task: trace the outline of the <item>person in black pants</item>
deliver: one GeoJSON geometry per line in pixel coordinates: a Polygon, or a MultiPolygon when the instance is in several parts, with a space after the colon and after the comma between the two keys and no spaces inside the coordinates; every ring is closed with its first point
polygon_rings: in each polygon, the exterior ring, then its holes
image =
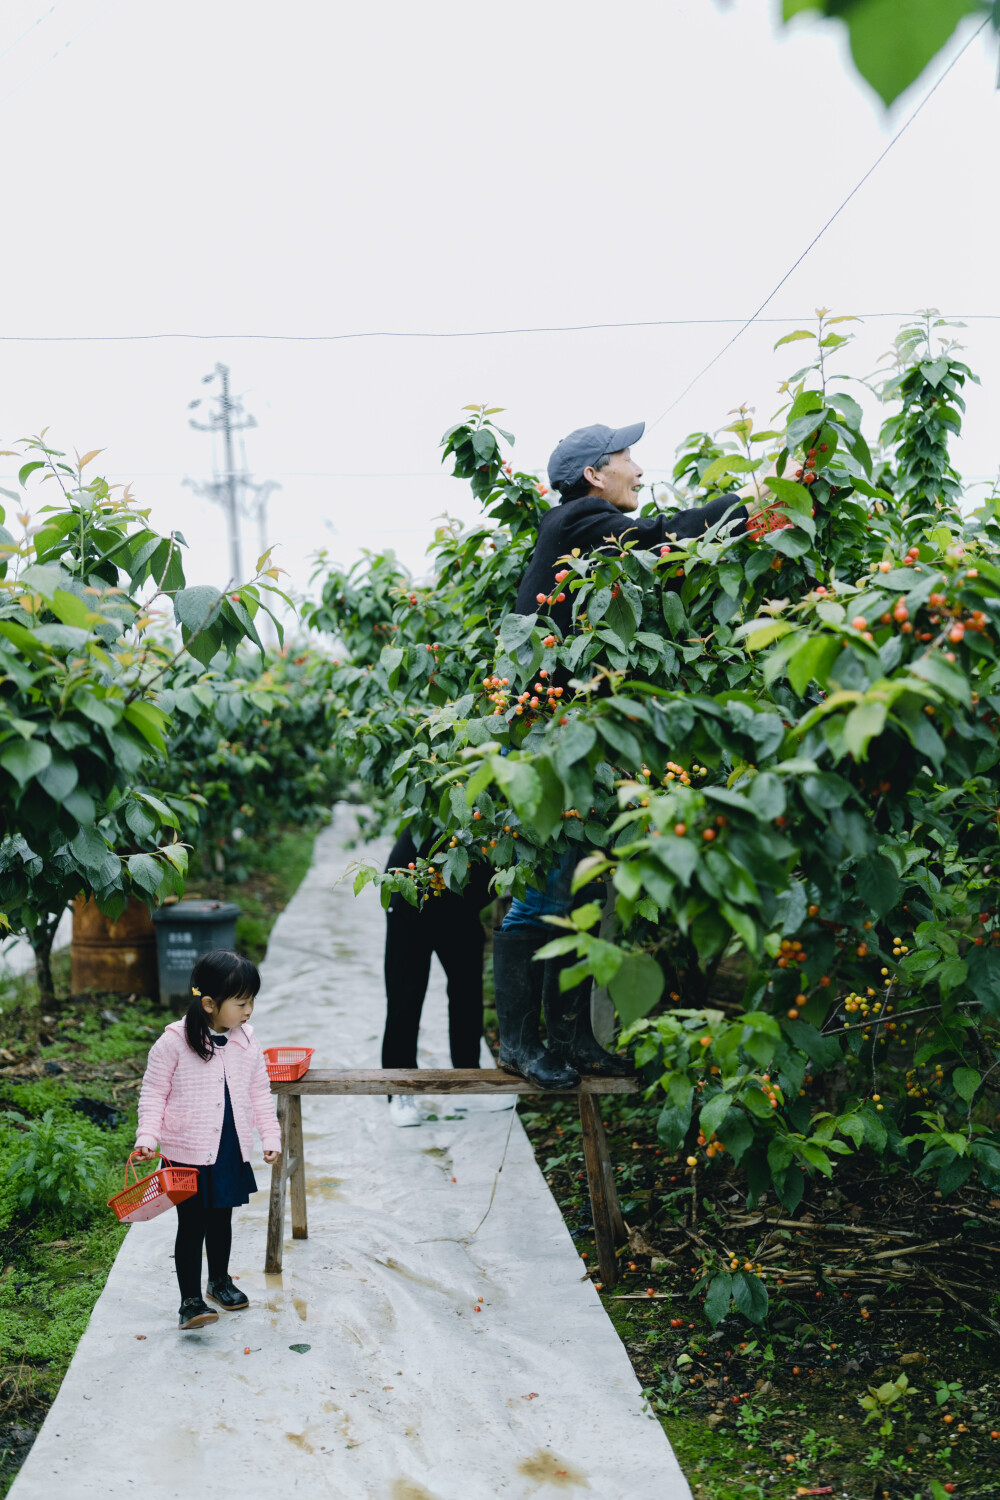
{"type": "MultiPolygon", "coordinates": [[[[420,1019],[428,982],[432,955],[436,954],[446,975],[449,1010],[449,1036],[452,1067],[466,1069],[479,1067],[483,1017],[483,960],[486,935],[479,915],[490,899],[489,882],[492,872],[485,864],[473,864],[466,887],[460,892],[443,891],[413,908],[400,893],[394,893],[388,907],[384,966],[387,1012],[382,1048],[382,1068],[416,1068],[420,1019]]],[[[390,1095],[390,1116],[394,1124],[406,1126],[422,1123],[413,1095],[390,1095]]],[[[396,840],[386,868],[406,868],[419,853],[408,831],[396,840]]]]}

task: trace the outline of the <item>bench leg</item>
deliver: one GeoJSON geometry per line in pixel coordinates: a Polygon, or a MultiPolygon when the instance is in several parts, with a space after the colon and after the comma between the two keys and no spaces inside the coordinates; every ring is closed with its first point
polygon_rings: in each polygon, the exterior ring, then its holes
{"type": "Polygon", "coordinates": [[[293,1239],[300,1240],[308,1239],[306,1197],[306,1188],[301,1107],[301,1095],[291,1095],[289,1101],[288,1151],[290,1158],[290,1198],[292,1233],[293,1239]]]}
{"type": "Polygon", "coordinates": [[[264,1270],[266,1274],[281,1273],[284,1230],[285,1202],[289,1140],[288,1120],[289,1110],[289,1096],[280,1093],[277,1097],[276,1108],[282,1136],[282,1150],[278,1161],[272,1165],[271,1176],[266,1253],[264,1270]]]}
{"type": "Polygon", "coordinates": [[[585,1158],[600,1273],[603,1285],[609,1289],[617,1283],[618,1273],[615,1245],[625,1240],[626,1234],[603,1125],[596,1096],[580,1093],[579,1100],[585,1158]]]}

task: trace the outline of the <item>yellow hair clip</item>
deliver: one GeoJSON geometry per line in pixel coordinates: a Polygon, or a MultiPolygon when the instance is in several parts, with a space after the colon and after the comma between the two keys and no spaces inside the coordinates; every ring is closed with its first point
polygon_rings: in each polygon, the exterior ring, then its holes
{"type": "Polygon", "coordinates": [[[201,998],[201,991],[192,985],[191,990],[192,994],[197,998],[201,998]]]}

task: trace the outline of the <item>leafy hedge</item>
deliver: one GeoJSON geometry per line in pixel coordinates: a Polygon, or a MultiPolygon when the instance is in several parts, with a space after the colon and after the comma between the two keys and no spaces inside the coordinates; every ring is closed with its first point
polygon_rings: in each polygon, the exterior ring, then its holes
{"type": "Polygon", "coordinates": [[[573,626],[563,639],[544,609],[524,618],[509,612],[547,500],[535,477],[511,472],[492,413],[479,409],[445,436],[445,452],[485,505],[486,525],[438,534],[433,582],[418,587],[384,556],[328,576],[311,622],[339,634],[352,655],[335,673],[337,734],[358,773],[437,849],[415,872],[359,872],[416,900],[432,878],[460,886],[473,860],[489,861],[498,891],[518,891],[570,849],[578,852],[577,890],[602,874],[615,892],[615,932],[598,937],[599,905],[579,906],[547,951],[576,954],[566,984],[589,972],[609,990],[658,1102],[662,1140],[703,1163],[728,1154],[743,1168],[751,1202],[769,1185],[791,1211],[812,1175],[830,1176],[839,1157],[864,1148],[892,1167],[931,1174],[945,1194],[973,1175],[1000,1188],[1000,1143],[994,1131],[1000,1010],[1000,925],[997,920],[1000,513],[995,493],[971,509],[948,457],[971,374],[932,317],[900,334],[896,369],[879,390],[890,409],[874,452],[863,432],[863,410],[829,368],[848,335],[822,314],[817,331],[797,330],[781,342],[812,340],[813,359],[790,378],[777,426],[759,432],[745,410],[719,435],[696,434],[686,442],[675,472],[687,504],[760,478],[775,456],[779,473],[762,488],[748,535],[723,526],[693,542],[670,543],[657,555],[615,543],[597,557],[566,557],[557,587],[573,600],[573,626]],[[366,577],[378,580],[362,613],[366,577]]]}
{"type": "Polygon", "coordinates": [[[171,674],[160,700],[173,725],[165,757],[151,775],[158,794],[179,813],[186,838],[195,846],[206,870],[225,868],[230,878],[244,878],[243,841],[268,838],[277,828],[322,821],[343,786],[343,769],[327,724],[332,668],[330,657],[309,648],[286,647],[261,657],[246,651],[216,661],[206,673],[180,666],[171,674]]]}
{"type": "Polygon", "coordinates": [[[307,649],[294,656],[265,650],[254,621],[282,594],[268,554],[259,559],[253,580],[243,585],[187,585],[181,534],[159,535],[130,494],[83,476],[97,452],[69,461],[42,436],[20,445],[22,488],[49,481],[53,498],[36,512],[15,511],[19,536],[0,524],[0,911],[7,930],[26,932],[34,946],[43,1001],[52,1001],[51,943],[60,915],[79,891],[92,895],[103,913],[116,918],[132,896],[151,906],[184,890],[190,839],[208,841],[218,858],[232,860],[241,835],[262,836],[282,822],[304,821],[326,811],[337,784],[336,763],[325,722],[331,667],[328,659],[307,649]]]}

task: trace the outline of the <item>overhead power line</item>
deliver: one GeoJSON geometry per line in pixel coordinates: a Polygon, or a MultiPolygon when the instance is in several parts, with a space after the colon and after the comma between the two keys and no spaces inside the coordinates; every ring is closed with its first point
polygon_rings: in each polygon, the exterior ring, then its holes
{"type": "Polygon", "coordinates": [[[987,16],[958,52],[860,179],[841,202],[756,310],[742,325],[733,336],[691,380],[646,430],[654,429],[738,340],[754,322],[761,321],[760,315],[871,176],[921,112],[973,43],[991,22],[992,16],[987,16]]]}
{"type": "Polygon", "coordinates": [[[0,62],[40,25],[58,9],[63,0],[54,0],[53,4],[40,16],[11,42],[0,54],[0,62]]]}
{"type": "MultiPolygon", "coordinates": [[[[87,21],[87,26],[83,26],[68,40],[59,46],[45,58],[45,62],[38,64],[36,69],[21,80],[21,83],[15,85],[0,97],[0,104],[6,104],[7,99],[11,99],[24,88],[25,84],[30,84],[32,79],[38,76],[43,68],[48,68],[49,63],[55,63],[55,58],[59,57],[85,34],[92,26],[96,26],[97,21],[103,21],[109,11],[118,5],[118,0],[111,0],[111,5],[105,6],[102,11],[91,21],[87,21]]],[[[16,46],[16,42],[12,42],[9,46],[16,46]]],[[[51,15],[51,9],[48,14],[51,15]]]]}
{"type": "MultiPolygon", "coordinates": [[[[749,319],[734,317],[657,319],[565,325],[549,325],[470,330],[369,330],[325,334],[156,332],[152,333],[78,335],[28,335],[0,334],[0,342],[37,343],[76,343],[184,340],[205,341],[259,341],[328,343],[379,339],[438,340],[484,338],[645,328],[741,325],[739,333],[725,346],[726,350],[752,323],[784,325],[815,320],[815,311],[807,314],[763,317],[754,315],[749,319]]],[[[864,312],[853,315],[861,321],[910,318],[916,315],[914,308],[903,311],[864,312]]],[[[1000,321],[1000,313],[948,313],[940,316],[963,321],[1000,321]]],[[[773,299],[773,292],[762,306],[773,299]]]]}

